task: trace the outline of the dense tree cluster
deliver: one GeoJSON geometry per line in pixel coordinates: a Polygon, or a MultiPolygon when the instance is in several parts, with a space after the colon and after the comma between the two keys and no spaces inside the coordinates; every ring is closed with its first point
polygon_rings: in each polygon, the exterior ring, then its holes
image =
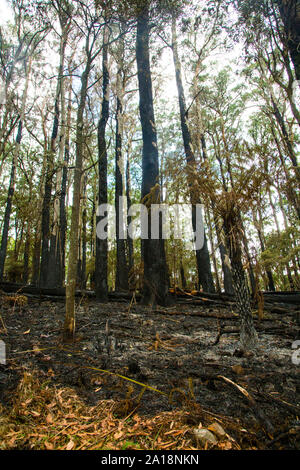
{"type": "Polygon", "coordinates": [[[262,290],[300,290],[299,265],[300,176],[297,158],[299,150],[300,4],[299,0],[229,1],[162,1],[8,0],[14,20],[0,27],[1,90],[0,95],[0,279],[43,287],[66,287],[65,339],[73,338],[75,328],[75,289],[94,289],[98,301],[106,301],[110,290],[142,290],[142,303],[167,305],[172,301],[168,289],[175,287],[236,294],[241,323],[241,340],[245,347],[256,345],[256,334],[253,327],[250,298],[262,290]],[[156,204],[191,204],[191,225],[195,233],[197,204],[203,204],[205,224],[203,247],[199,249],[189,240],[162,237],[162,225],[158,238],[133,239],[121,232],[132,224],[132,213],[122,221],[120,208],[125,200],[128,207],[143,201],[147,208],[148,233],[151,233],[151,205],[156,204]],[[106,214],[97,207],[112,203],[116,209],[115,240],[97,237],[97,227],[105,222],[106,214]]]}

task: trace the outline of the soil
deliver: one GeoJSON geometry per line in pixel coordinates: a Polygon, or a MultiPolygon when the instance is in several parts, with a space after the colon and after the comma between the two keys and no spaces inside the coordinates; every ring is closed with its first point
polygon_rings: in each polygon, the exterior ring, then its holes
{"type": "Polygon", "coordinates": [[[7,364],[0,366],[0,402],[9,407],[13,394],[25,370],[35,370],[41,380],[50,382],[57,386],[66,386],[74,388],[87,404],[94,405],[100,400],[113,399],[121,403],[130,394],[138,398],[139,414],[149,416],[183,407],[192,399],[208,412],[239,421],[256,440],[263,442],[262,448],[299,449],[300,417],[299,393],[300,387],[297,350],[292,348],[293,343],[300,337],[295,315],[283,315],[266,312],[262,321],[254,320],[260,338],[256,353],[245,353],[239,349],[239,321],[231,304],[208,307],[193,305],[183,302],[169,308],[154,308],[131,305],[127,302],[115,302],[100,304],[91,299],[78,299],[75,343],[63,345],[61,332],[64,319],[64,301],[52,302],[29,298],[28,304],[21,307],[10,305],[2,299],[0,306],[0,339],[6,343],[7,364]]]}

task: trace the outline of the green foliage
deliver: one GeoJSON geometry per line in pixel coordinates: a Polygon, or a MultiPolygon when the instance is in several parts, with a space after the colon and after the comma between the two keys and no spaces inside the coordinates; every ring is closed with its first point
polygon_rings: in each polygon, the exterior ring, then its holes
{"type": "Polygon", "coordinates": [[[280,233],[274,232],[266,236],[266,249],[261,255],[262,260],[265,266],[276,268],[282,268],[289,264],[293,259],[300,257],[300,246],[299,242],[300,238],[300,231],[295,227],[289,227],[288,229],[281,232],[280,233]]]}

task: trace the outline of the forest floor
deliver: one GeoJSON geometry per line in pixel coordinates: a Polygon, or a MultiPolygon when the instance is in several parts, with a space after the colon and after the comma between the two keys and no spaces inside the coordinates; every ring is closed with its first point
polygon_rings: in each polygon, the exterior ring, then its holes
{"type": "Polygon", "coordinates": [[[294,315],[283,315],[267,312],[262,320],[255,320],[259,336],[258,350],[253,354],[242,354],[238,347],[238,318],[232,306],[193,306],[184,301],[169,308],[148,308],[126,302],[97,303],[91,299],[81,299],[77,304],[76,342],[64,346],[61,335],[64,318],[64,303],[29,298],[28,303],[20,307],[0,299],[0,339],[6,343],[7,365],[0,365],[0,449],[208,449],[300,449],[299,365],[292,363],[293,342],[299,338],[299,330],[294,315]]]}

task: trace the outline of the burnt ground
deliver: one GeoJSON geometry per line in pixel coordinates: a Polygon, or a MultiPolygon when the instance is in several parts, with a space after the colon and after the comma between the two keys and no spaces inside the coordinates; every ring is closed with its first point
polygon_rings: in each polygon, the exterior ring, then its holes
{"type": "Polygon", "coordinates": [[[193,306],[183,302],[166,309],[160,308],[153,309],[122,302],[99,304],[90,299],[81,299],[77,304],[76,343],[63,346],[61,333],[64,317],[64,301],[52,302],[29,298],[28,305],[21,307],[9,305],[2,299],[0,305],[0,337],[7,345],[7,366],[0,366],[0,402],[8,408],[15,390],[25,370],[35,370],[40,380],[54,385],[74,388],[86,403],[93,406],[100,400],[113,399],[120,403],[120,414],[123,401],[130,396],[138,407],[138,414],[148,416],[184,407],[192,400],[209,412],[237,420],[261,443],[261,448],[300,449],[299,393],[300,389],[299,366],[292,363],[292,354],[298,359],[291,345],[299,336],[299,330],[293,314],[283,315],[266,312],[263,321],[255,320],[259,336],[259,345],[255,354],[242,354],[238,346],[238,318],[232,305],[206,306],[193,306]],[[158,389],[162,394],[150,388],[143,390],[142,384],[158,389]],[[124,377],[140,383],[128,381],[124,377]]]}

